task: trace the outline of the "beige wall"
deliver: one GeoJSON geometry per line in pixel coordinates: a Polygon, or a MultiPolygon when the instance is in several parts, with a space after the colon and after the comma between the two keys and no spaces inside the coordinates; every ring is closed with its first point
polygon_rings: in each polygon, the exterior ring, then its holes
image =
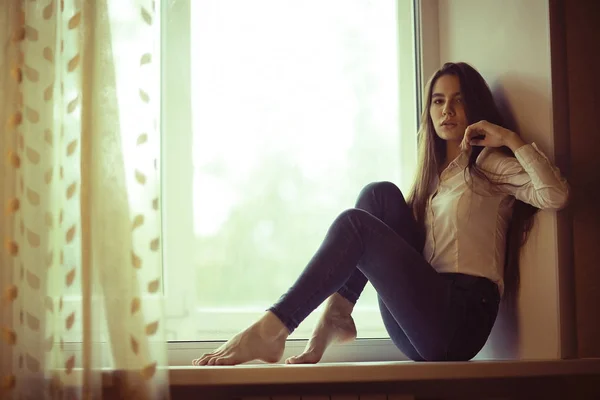
{"type": "MultiPolygon", "coordinates": [[[[440,61],[466,61],[478,69],[488,82],[499,104],[509,116],[513,116],[515,129],[529,142],[535,141],[550,158],[554,159],[554,142],[551,73],[549,7],[548,0],[439,0],[438,5],[440,61]]],[[[501,314],[488,345],[479,357],[524,358],[558,358],[565,355],[561,353],[558,284],[557,217],[555,213],[541,212],[538,216],[533,232],[522,254],[521,268],[522,284],[517,318],[510,318],[506,311],[501,314]]]]}

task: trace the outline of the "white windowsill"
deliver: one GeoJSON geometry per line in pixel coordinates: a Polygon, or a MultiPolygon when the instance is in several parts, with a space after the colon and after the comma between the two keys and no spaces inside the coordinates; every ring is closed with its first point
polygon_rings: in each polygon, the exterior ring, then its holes
{"type": "MultiPolygon", "coordinates": [[[[406,361],[384,362],[328,363],[308,365],[257,364],[252,365],[195,367],[191,366],[168,367],[170,386],[224,387],[262,385],[369,383],[418,382],[426,383],[433,380],[465,380],[527,378],[580,376],[585,375],[600,375],[600,358],[566,360],[520,360],[498,361],[442,362],[418,362],[406,361]]],[[[74,368],[65,385],[76,386],[81,382],[82,372],[81,368],[74,368]]],[[[102,386],[107,387],[113,386],[112,370],[105,368],[102,372],[102,386]]]]}
{"type": "Polygon", "coordinates": [[[600,359],[581,359],[577,360],[480,361],[462,362],[435,362],[417,363],[410,361],[394,362],[337,363],[309,365],[242,365],[230,367],[169,367],[170,385],[175,386],[179,385],[214,386],[239,385],[302,384],[323,383],[424,381],[435,380],[476,379],[561,376],[595,374],[600,374],[600,359]]]}

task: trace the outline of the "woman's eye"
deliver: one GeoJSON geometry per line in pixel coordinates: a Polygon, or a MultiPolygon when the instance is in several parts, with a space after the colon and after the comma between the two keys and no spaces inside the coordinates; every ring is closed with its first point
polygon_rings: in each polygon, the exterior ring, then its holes
{"type": "Polygon", "coordinates": [[[437,99],[432,102],[435,104],[441,104],[442,102],[442,100],[437,99]]]}

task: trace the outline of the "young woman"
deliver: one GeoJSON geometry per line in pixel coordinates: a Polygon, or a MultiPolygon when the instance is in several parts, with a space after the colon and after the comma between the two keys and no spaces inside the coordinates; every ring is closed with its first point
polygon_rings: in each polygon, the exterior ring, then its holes
{"type": "Polygon", "coordinates": [[[533,215],[537,209],[556,210],[565,206],[568,198],[568,186],[558,170],[534,144],[527,144],[515,133],[505,128],[487,83],[474,68],[464,63],[447,63],[433,75],[427,86],[425,107],[419,132],[419,164],[415,182],[407,202],[396,186],[388,182],[372,183],[363,189],[354,208],[342,212],[334,221],[317,251],[293,286],[258,321],[213,352],[193,361],[193,365],[233,365],[257,359],[276,363],[282,356],[287,336],[315,309],[327,299],[325,309],[304,352],[300,355],[286,359],[286,363],[318,363],[329,343],[353,340],[357,332],[350,313],[368,279],[377,291],[382,318],[392,340],[404,354],[416,361],[468,360],[474,357],[484,345],[495,322],[501,297],[513,297],[518,287],[518,253],[531,227],[533,215]]]}

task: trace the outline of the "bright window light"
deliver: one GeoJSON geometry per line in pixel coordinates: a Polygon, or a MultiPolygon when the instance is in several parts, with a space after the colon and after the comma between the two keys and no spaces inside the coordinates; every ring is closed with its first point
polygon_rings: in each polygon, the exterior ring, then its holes
{"type": "MultiPolygon", "coordinates": [[[[188,18],[182,26],[190,25],[186,39],[166,35],[162,52],[169,55],[169,46],[182,47],[181,58],[164,60],[163,89],[168,90],[163,98],[163,201],[165,278],[167,282],[167,318],[169,341],[225,340],[255,320],[290,287],[319,246],[331,222],[343,210],[352,207],[361,188],[373,181],[390,180],[407,193],[416,162],[415,129],[404,131],[406,118],[414,122],[415,104],[402,106],[402,90],[413,93],[415,83],[402,87],[401,70],[414,68],[414,55],[402,55],[397,1],[337,0],[189,0],[189,13],[172,18],[188,18]],[[183,62],[189,72],[189,80],[176,72],[183,62]]],[[[376,294],[369,284],[358,303],[354,314],[360,338],[388,338],[379,314],[376,294]]],[[[319,312],[315,312],[290,338],[309,338],[319,312]]]]}

